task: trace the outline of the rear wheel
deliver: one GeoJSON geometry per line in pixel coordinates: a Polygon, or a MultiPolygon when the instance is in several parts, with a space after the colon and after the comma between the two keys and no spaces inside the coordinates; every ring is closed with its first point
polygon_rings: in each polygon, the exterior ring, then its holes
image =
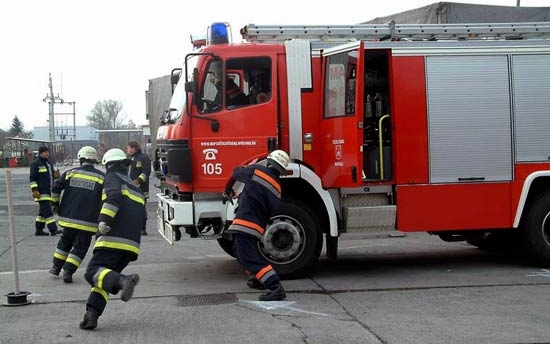
{"type": "Polygon", "coordinates": [[[322,237],[318,223],[309,207],[301,202],[290,200],[283,200],[277,214],[273,216],[268,224],[262,240],[259,244],[261,254],[270,262],[281,277],[297,277],[304,274],[317,263],[322,247],[322,237]]]}
{"type": "Polygon", "coordinates": [[[547,190],[536,198],[532,204],[531,208],[527,211],[525,220],[522,226],[522,242],[524,251],[528,259],[533,263],[537,265],[546,267],[550,266],[550,190],[547,190]]]}

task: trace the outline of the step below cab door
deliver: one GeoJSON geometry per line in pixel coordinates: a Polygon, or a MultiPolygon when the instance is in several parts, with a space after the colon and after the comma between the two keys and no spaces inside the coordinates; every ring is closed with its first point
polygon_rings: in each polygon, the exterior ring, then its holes
{"type": "Polygon", "coordinates": [[[364,103],[363,99],[364,81],[360,76],[364,75],[364,50],[362,42],[354,42],[323,50],[322,54],[323,64],[323,108],[321,116],[322,150],[321,176],[324,187],[352,187],[361,185],[363,160],[362,145],[362,137],[363,127],[362,118],[364,103]]]}

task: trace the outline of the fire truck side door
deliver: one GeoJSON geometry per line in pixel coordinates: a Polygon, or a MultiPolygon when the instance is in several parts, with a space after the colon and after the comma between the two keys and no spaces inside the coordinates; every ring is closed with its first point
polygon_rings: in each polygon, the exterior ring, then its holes
{"type": "Polygon", "coordinates": [[[361,185],[363,172],[362,133],[363,106],[364,72],[364,51],[362,42],[355,42],[323,50],[323,107],[321,116],[322,158],[320,173],[324,187],[351,187],[361,185]]]}

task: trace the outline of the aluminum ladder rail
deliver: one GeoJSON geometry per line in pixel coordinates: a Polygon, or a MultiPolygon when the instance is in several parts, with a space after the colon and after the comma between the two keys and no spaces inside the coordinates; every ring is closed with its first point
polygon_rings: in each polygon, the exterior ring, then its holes
{"type": "Polygon", "coordinates": [[[308,26],[294,25],[261,25],[249,24],[240,30],[243,39],[249,42],[263,42],[267,43],[280,42],[292,39],[304,39],[318,41],[361,40],[437,40],[441,39],[452,40],[460,39],[465,40],[502,39],[545,38],[550,38],[550,22],[502,23],[443,24],[396,24],[392,22],[385,24],[329,25],[312,25],[308,26]]]}

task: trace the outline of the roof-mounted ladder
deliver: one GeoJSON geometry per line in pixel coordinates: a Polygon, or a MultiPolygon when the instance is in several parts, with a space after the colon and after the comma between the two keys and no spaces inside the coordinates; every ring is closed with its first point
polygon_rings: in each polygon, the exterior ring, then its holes
{"type": "Polygon", "coordinates": [[[367,40],[401,40],[405,39],[409,40],[472,39],[477,40],[490,38],[495,39],[549,38],[550,38],[550,22],[514,23],[431,24],[396,24],[392,22],[384,24],[336,25],[332,26],[314,25],[309,26],[291,25],[282,26],[274,25],[260,25],[250,24],[242,28],[240,32],[243,38],[250,42],[279,42],[291,39],[307,39],[317,41],[367,40]]]}

